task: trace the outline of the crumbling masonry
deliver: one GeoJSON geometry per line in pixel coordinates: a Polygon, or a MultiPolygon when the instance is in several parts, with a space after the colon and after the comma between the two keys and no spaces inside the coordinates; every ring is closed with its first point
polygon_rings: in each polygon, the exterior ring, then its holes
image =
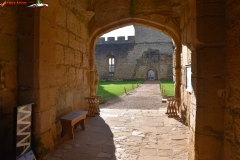
{"type": "Polygon", "coordinates": [[[108,37],[106,42],[104,38],[99,38],[95,50],[95,61],[100,80],[109,79],[115,80],[120,79],[172,79],[172,56],[174,47],[170,38],[164,34],[158,31],[144,27],[138,26],[134,26],[135,32],[135,36],[129,36],[127,41],[124,37],[117,37],[116,41],[114,37],[108,37]],[[109,58],[114,58],[115,62],[114,66],[114,73],[109,72],[109,58]],[[153,71],[152,74],[149,75],[150,71],[153,71]]]}

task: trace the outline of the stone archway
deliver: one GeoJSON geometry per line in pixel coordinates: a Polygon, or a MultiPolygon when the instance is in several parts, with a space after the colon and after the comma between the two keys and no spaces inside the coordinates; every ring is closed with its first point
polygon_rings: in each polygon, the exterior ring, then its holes
{"type": "MultiPolygon", "coordinates": [[[[175,10],[170,9],[174,6],[179,6],[179,3],[177,2],[166,1],[159,3],[155,1],[142,1],[136,2],[132,0],[126,4],[120,1],[113,3],[110,1],[105,2],[97,1],[92,1],[89,6],[88,10],[89,20],[89,33],[90,33],[89,37],[88,46],[90,55],[89,60],[90,62],[94,63],[94,55],[95,45],[99,37],[105,33],[128,25],[138,25],[150,28],[155,29],[162,32],[172,38],[175,48],[174,54],[175,56],[175,67],[174,65],[175,73],[175,98],[181,98],[181,62],[180,56],[181,50],[181,38],[180,23],[178,18],[180,17],[179,7],[175,7],[175,10]],[[145,5],[155,9],[151,11],[145,9],[145,5]],[[108,10],[104,10],[103,4],[107,8],[112,8],[108,10]],[[165,6],[163,11],[162,5],[165,6]],[[171,15],[174,14],[174,16],[171,15]],[[101,18],[104,17],[104,19],[101,18]]],[[[91,90],[91,93],[94,94],[94,90],[91,90]]]]}
{"type": "Polygon", "coordinates": [[[156,75],[154,70],[150,69],[149,71],[148,69],[147,76],[147,80],[155,80],[156,79],[156,75]]]}
{"type": "MultiPolygon", "coordinates": [[[[178,25],[177,27],[177,23],[173,18],[169,18],[165,16],[162,16],[158,15],[158,16],[151,19],[149,19],[146,17],[139,18],[139,17],[134,18],[134,17],[125,18],[119,19],[117,18],[107,23],[106,21],[104,25],[103,22],[94,22],[98,24],[91,26],[93,27],[89,29],[93,32],[91,33],[88,43],[89,44],[89,48],[88,52],[90,53],[90,57],[89,61],[94,64],[94,54],[95,46],[99,37],[104,34],[115,29],[116,29],[133,24],[150,28],[160,31],[172,38],[175,49],[173,54],[175,58],[174,60],[175,62],[174,71],[175,69],[175,97],[177,98],[181,98],[181,73],[181,62],[180,55],[182,48],[181,49],[180,30],[178,25]],[[101,24],[104,26],[99,26],[101,24]]],[[[94,95],[94,89],[90,92],[94,95]]]]}

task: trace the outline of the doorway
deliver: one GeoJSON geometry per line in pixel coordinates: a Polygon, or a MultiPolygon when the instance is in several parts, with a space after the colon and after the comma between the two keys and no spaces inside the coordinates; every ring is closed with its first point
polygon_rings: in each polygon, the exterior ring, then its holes
{"type": "Polygon", "coordinates": [[[149,70],[147,75],[148,75],[147,79],[150,80],[155,80],[155,74],[154,70],[149,70]]]}

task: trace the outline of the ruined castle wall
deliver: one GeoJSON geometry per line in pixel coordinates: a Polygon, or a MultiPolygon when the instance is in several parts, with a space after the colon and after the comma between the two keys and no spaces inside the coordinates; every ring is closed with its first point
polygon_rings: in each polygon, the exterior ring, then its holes
{"type": "Polygon", "coordinates": [[[95,55],[96,59],[95,62],[96,62],[99,75],[100,79],[105,79],[107,78],[109,74],[108,65],[109,62],[108,61],[109,56],[114,56],[115,60],[115,68],[116,72],[115,73],[114,78],[118,79],[122,78],[125,79],[129,78],[129,74],[131,76],[133,72],[131,64],[130,65],[128,59],[130,53],[133,49],[134,45],[133,43],[124,43],[122,44],[114,44],[98,45],[95,51],[95,55]],[[118,69],[121,68],[121,70],[118,69]]]}
{"type": "MultiPolygon", "coordinates": [[[[153,69],[157,72],[156,79],[172,79],[172,52],[172,44],[171,42],[169,43],[142,43],[135,45],[134,49],[134,53],[138,54],[135,65],[135,73],[134,78],[145,79],[147,74],[148,70],[153,69]],[[155,57],[154,61],[145,57],[144,58],[144,54],[149,54],[153,53],[155,56],[156,52],[159,53],[159,57],[155,57]],[[148,61],[148,63],[145,62],[148,61]]],[[[133,59],[135,58],[134,56],[133,59]]]]}
{"type": "Polygon", "coordinates": [[[240,9],[240,2],[236,1],[226,0],[226,22],[227,26],[226,39],[226,61],[227,65],[226,70],[227,70],[226,79],[226,91],[222,90],[221,94],[222,98],[225,98],[226,102],[225,116],[225,120],[224,147],[224,155],[223,159],[227,160],[230,159],[240,159],[240,107],[239,103],[240,91],[240,66],[239,68],[240,60],[240,32],[239,28],[240,22],[239,16],[240,12],[239,7],[240,9]]]}
{"type": "Polygon", "coordinates": [[[158,31],[144,27],[139,26],[135,26],[136,37],[128,37],[128,40],[124,40],[124,37],[118,37],[118,40],[115,41],[113,37],[108,37],[108,41],[104,41],[104,38],[100,38],[96,46],[95,53],[95,63],[96,63],[100,79],[104,79],[108,78],[113,79],[146,79],[148,70],[153,69],[158,73],[156,79],[166,78],[164,79],[172,79],[172,59],[173,47],[172,42],[170,38],[164,34],[158,31]],[[113,77],[107,76],[109,75],[108,68],[108,57],[112,55],[115,57],[115,73],[113,77]],[[145,59],[145,54],[151,54],[151,53],[160,55],[156,55],[154,62],[150,59],[145,59]],[[152,53],[157,52],[159,53],[152,53]]]}

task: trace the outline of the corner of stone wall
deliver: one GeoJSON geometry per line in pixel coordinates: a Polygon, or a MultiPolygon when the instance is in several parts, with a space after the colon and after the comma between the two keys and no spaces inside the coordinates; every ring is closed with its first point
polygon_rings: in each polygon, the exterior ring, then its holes
{"type": "Polygon", "coordinates": [[[54,148],[54,138],[53,134],[54,130],[50,129],[42,133],[38,134],[34,134],[34,146],[37,158],[40,159],[42,159],[52,152],[54,148]]]}

